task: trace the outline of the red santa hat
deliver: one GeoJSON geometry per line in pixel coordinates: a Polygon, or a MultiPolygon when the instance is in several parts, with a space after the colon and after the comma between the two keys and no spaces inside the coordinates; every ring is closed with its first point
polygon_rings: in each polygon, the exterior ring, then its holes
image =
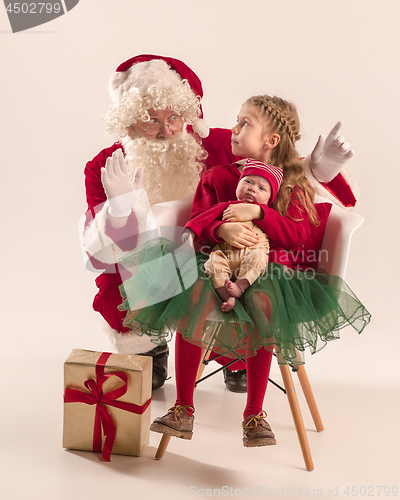
{"type": "Polygon", "coordinates": [[[203,119],[203,114],[200,102],[203,95],[203,91],[201,82],[197,75],[184,63],[177,59],[157,55],[143,54],[131,58],[118,66],[115,73],[110,77],[109,90],[114,103],[121,102],[128,93],[136,92],[137,99],[146,99],[151,102],[148,95],[149,88],[154,87],[161,90],[168,90],[181,87],[182,81],[186,81],[194,95],[198,99],[196,118],[191,120],[194,131],[201,137],[207,137],[209,133],[209,128],[203,119]]]}
{"type": "Polygon", "coordinates": [[[246,176],[251,175],[257,175],[265,178],[269,181],[271,185],[271,189],[272,193],[268,204],[271,204],[275,199],[279,190],[283,177],[283,168],[278,167],[260,162],[253,159],[247,159],[242,170],[241,175],[239,180],[246,176]]]}

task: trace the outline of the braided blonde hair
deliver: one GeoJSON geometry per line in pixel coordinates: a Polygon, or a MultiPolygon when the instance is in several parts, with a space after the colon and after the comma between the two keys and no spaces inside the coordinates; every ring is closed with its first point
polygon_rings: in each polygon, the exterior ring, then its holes
{"type": "Polygon", "coordinates": [[[280,141],[272,151],[270,163],[283,169],[283,180],[277,196],[274,202],[274,206],[282,215],[286,215],[291,201],[293,192],[306,211],[309,220],[312,225],[319,225],[317,213],[313,202],[315,195],[315,191],[306,178],[304,166],[295,148],[295,142],[301,138],[299,133],[300,123],[297,111],[295,105],[276,96],[261,95],[249,98],[246,103],[254,106],[260,110],[261,116],[265,116],[266,121],[271,133],[277,133],[280,137],[280,141]],[[301,188],[294,191],[296,186],[301,188]]]}

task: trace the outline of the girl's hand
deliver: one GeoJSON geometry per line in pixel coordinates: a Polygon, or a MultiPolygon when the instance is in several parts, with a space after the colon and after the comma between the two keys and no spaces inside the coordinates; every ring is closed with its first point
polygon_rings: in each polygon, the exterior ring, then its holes
{"type": "Polygon", "coordinates": [[[239,204],[234,204],[230,205],[223,213],[222,221],[233,222],[243,222],[255,220],[261,220],[263,216],[263,210],[259,205],[250,203],[241,203],[239,204]]]}
{"type": "Polygon", "coordinates": [[[240,249],[257,244],[259,240],[258,236],[252,231],[250,226],[246,224],[242,223],[237,223],[234,222],[230,223],[225,223],[219,226],[216,231],[216,236],[220,239],[233,246],[240,249]]]}

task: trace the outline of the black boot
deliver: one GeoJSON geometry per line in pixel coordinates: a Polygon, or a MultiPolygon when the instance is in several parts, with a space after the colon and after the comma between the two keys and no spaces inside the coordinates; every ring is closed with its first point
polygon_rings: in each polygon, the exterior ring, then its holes
{"type": "Polygon", "coordinates": [[[247,393],[247,373],[246,369],[243,369],[234,371],[230,371],[228,368],[224,367],[223,369],[224,379],[225,384],[228,390],[232,392],[243,393],[247,393]]]}
{"type": "Polygon", "coordinates": [[[158,346],[151,350],[147,352],[138,354],[144,356],[151,356],[153,359],[152,384],[152,390],[158,389],[163,386],[168,374],[168,363],[169,349],[167,344],[158,346]]]}

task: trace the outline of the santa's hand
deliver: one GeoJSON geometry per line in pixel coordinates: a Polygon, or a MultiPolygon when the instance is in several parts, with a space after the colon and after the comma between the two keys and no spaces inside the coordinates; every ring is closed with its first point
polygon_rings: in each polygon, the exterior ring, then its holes
{"type": "Polygon", "coordinates": [[[310,166],[314,176],[321,182],[329,182],[337,175],[347,162],[351,158],[354,156],[354,151],[350,148],[350,144],[341,136],[336,136],[343,123],[344,122],[339,121],[333,128],[326,139],[321,135],[311,155],[311,162],[310,166]]]}
{"type": "Polygon", "coordinates": [[[114,217],[127,217],[131,213],[131,209],[137,201],[137,190],[140,189],[142,173],[141,169],[137,169],[133,183],[128,176],[127,166],[122,151],[119,148],[112,156],[107,159],[106,164],[101,170],[101,179],[107,198],[109,205],[109,213],[114,217]]]}
{"type": "Polygon", "coordinates": [[[137,167],[137,168],[134,173],[133,178],[132,184],[134,190],[138,190],[141,189],[142,180],[143,174],[143,167],[137,167]]]}
{"type": "Polygon", "coordinates": [[[192,246],[193,246],[194,239],[195,235],[194,231],[188,228],[185,228],[182,233],[181,240],[181,241],[183,244],[187,243],[192,246]]]}

